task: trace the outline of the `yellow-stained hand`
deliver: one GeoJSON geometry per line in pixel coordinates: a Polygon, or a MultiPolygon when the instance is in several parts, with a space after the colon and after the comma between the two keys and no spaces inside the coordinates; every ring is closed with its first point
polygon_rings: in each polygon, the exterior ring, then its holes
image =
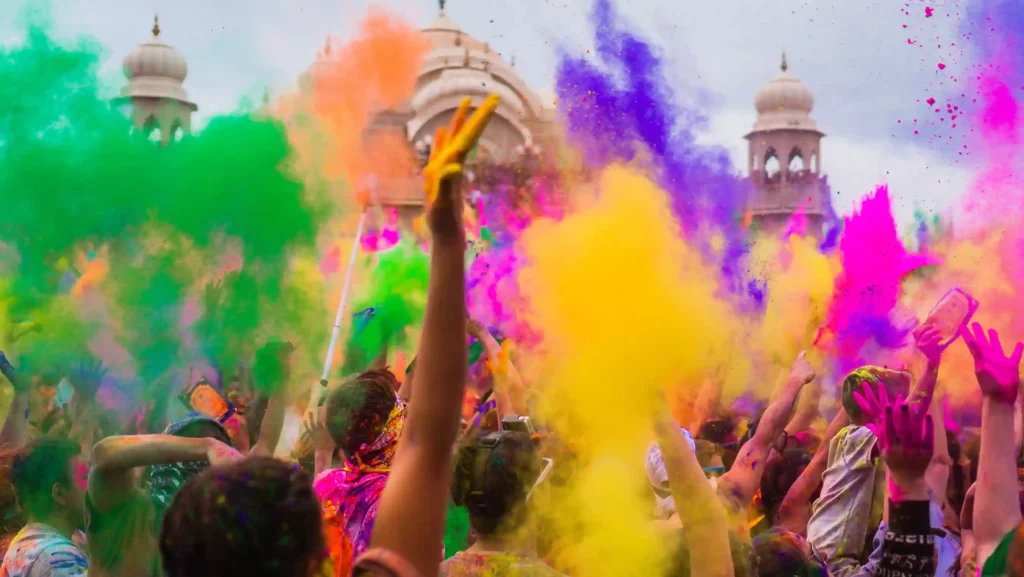
{"type": "Polygon", "coordinates": [[[452,198],[458,191],[456,180],[461,174],[466,155],[473,149],[497,107],[499,100],[498,96],[492,94],[469,116],[469,110],[471,102],[469,98],[463,99],[455,113],[449,127],[440,127],[435,136],[430,158],[423,171],[427,212],[431,228],[451,228],[443,222],[453,219],[461,230],[462,203],[460,198],[452,198]],[[460,214],[450,214],[456,209],[460,214]]]}

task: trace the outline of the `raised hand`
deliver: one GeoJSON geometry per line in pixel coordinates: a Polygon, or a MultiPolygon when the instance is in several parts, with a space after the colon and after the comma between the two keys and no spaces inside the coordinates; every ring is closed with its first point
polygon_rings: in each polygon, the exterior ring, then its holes
{"type": "MultiPolygon", "coordinates": [[[[886,465],[896,489],[905,490],[920,486],[932,458],[934,446],[934,427],[931,416],[927,414],[927,409],[921,410],[904,402],[899,396],[895,403],[889,404],[882,384],[878,385],[879,391],[877,397],[871,393],[871,386],[865,383],[862,389],[865,394],[859,395],[855,394],[855,400],[866,415],[874,415],[874,420],[866,425],[877,437],[882,458],[886,465]]],[[[898,490],[893,492],[893,498],[898,500],[902,496],[898,490]]]]}
{"type": "Polygon", "coordinates": [[[918,349],[925,357],[929,364],[934,366],[939,364],[941,356],[945,349],[942,345],[942,336],[939,330],[930,325],[923,325],[914,331],[913,335],[915,339],[915,343],[918,349]]]}
{"type": "Polygon", "coordinates": [[[319,420],[314,412],[308,412],[304,420],[303,426],[313,444],[315,450],[320,451],[328,451],[333,452],[336,447],[335,442],[327,428],[325,420],[322,415],[319,420]]]}
{"type": "Polygon", "coordinates": [[[816,374],[815,370],[811,364],[806,360],[804,351],[801,351],[791,367],[790,376],[790,380],[799,381],[801,385],[808,384],[815,378],[816,374]]]}
{"type": "Polygon", "coordinates": [[[461,230],[463,205],[457,180],[462,174],[464,159],[477,142],[498,105],[498,95],[490,95],[470,117],[468,113],[471,102],[469,98],[463,99],[453,117],[450,127],[440,127],[435,136],[430,158],[423,172],[429,226],[433,234],[449,234],[461,230]]]}
{"type": "Polygon", "coordinates": [[[103,366],[102,361],[90,359],[81,361],[77,366],[72,368],[69,372],[70,380],[75,389],[83,399],[93,399],[107,371],[103,366]]]}
{"type": "MultiPolygon", "coordinates": [[[[873,427],[876,422],[880,421],[884,413],[884,409],[891,405],[884,383],[879,383],[877,387],[877,395],[873,390],[874,386],[870,383],[866,382],[862,382],[860,392],[853,392],[852,396],[854,400],[860,408],[869,429],[873,427]]],[[[898,396],[895,404],[899,404],[903,400],[898,396]]]]}
{"type": "Polygon", "coordinates": [[[16,369],[11,364],[5,355],[3,351],[0,351],[0,372],[12,385],[16,392],[23,392],[28,390],[28,384],[27,379],[20,375],[16,369]]]}
{"type": "Polygon", "coordinates": [[[971,326],[971,330],[964,328],[961,333],[963,339],[975,361],[975,372],[979,386],[985,395],[1008,404],[1013,404],[1016,400],[1020,384],[1020,364],[1024,348],[1024,344],[1018,342],[1010,356],[1006,356],[997,331],[989,328],[987,337],[980,323],[975,322],[971,326]]]}

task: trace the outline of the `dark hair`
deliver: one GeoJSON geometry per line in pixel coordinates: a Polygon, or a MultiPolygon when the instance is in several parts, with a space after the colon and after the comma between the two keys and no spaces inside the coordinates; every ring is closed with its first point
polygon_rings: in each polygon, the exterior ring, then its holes
{"type": "Polygon", "coordinates": [[[715,456],[723,457],[723,453],[722,448],[718,445],[709,441],[698,438],[695,442],[695,452],[698,462],[702,468],[706,468],[712,466],[712,461],[715,456]]]}
{"type": "Polygon", "coordinates": [[[853,392],[861,393],[862,385],[864,382],[875,384],[881,382],[881,378],[873,367],[866,366],[856,369],[846,376],[843,381],[842,386],[841,402],[851,421],[857,424],[862,423],[865,418],[861,409],[853,397],[853,392]]]}
{"type": "Polygon", "coordinates": [[[503,530],[517,528],[523,521],[526,496],[538,478],[541,471],[541,461],[531,440],[526,434],[515,432],[486,434],[488,438],[498,438],[492,449],[480,445],[481,436],[473,435],[460,448],[456,457],[453,479],[453,495],[458,503],[466,506],[472,528],[482,536],[492,536],[503,530]]]}
{"type": "Polygon", "coordinates": [[[810,462],[812,457],[810,452],[799,449],[788,449],[781,454],[777,454],[768,460],[761,478],[760,488],[763,510],[767,519],[774,524],[776,511],[781,504],[787,492],[810,462]]]}
{"type": "Polygon", "coordinates": [[[164,519],[160,539],[160,550],[165,574],[171,577],[195,577],[207,575],[226,577],[260,575],[289,577],[308,574],[310,567],[324,557],[326,546],[322,531],[320,506],[312,487],[310,476],[297,467],[269,457],[256,457],[228,465],[212,467],[188,482],[176,496],[164,519]]]}
{"type": "Polygon", "coordinates": [[[80,454],[81,449],[78,443],[66,439],[51,437],[41,437],[29,445],[19,450],[12,460],[10,478],[19,502],[27,514],[32,517],[45,517],[54,510],[55,504],[52,499],[52,489],[54,484],[70,485],[74,482],[71,473],[71,461],[80,454]]]}
{"type": "Polygon", "coordinates": [[[736,424],[734,420],[730,418],[724,418],[703,423],[698,432],[698,439],[710,441],[721,447],[723,464],[726,471],[730,470],[737,456],[739,448],[737,438],[735,434],[736,424]]]}
{"type": "Polygon", "coordinates": [[[785,530],[775,528],[754,538],[752,542],[753,554],[756,564],[756,570],[758,577],[827,577],[827,573],[821,564],[815,559],[808,557],[800,546],[799,537],[785,530]]]}
{"type": "Polygon", "coordinates": [[[174,433],[175,436],[189,438],[213,438],[222,442],[230,446],[232,445],[231,439],[225,428],[212,420],[202,419],[197,419],[183,426],[181,429],[174,433]]]}
{"type": "Polygon", "coordinates": [[[387,369],[376,369],[363,372],[329,393],[326,404],[327,428],[335,442],[348,456],[356,454],[362,446],[372,444],[380,434],[388,418],[396,403],[396,388],[397,382],[393,374],[387,369]]]}
{"type": "Polygon", "coordinates": [[[0,538],[13,537],[27,522],[24,513],[19,506],[15,490],[11,481],[11,470],[14,459],[18,452],[17,450],[7,450],[0,453],[0,538]]]}

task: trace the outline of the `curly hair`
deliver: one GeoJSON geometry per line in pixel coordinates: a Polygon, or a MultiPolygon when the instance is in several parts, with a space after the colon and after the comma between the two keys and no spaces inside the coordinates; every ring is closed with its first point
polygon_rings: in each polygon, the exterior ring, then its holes
{"type": "Polygon", "coordinates": [[[326,404],[327,428],[335,442],[347,455],[353,455],[358,452],[361,446],[372,444],[379,435],[396,403],[397,378],[387,369],[375,369],[361,373],[329,393],[326,404]]]}
{"type": "Polygon", "coordinates": [[[308,474],[297,467],[269,457],[254,457],[233,464],[213,467],[189,481],[176,496],[164,519],[159,545],[165,574],[171,577],[195,577],[209,575],[224,577],[247,577],[258,575],[289,577],[309,574],[311,569],[324,561],[326,548],[321,525],[321,510],[308,474]]]}

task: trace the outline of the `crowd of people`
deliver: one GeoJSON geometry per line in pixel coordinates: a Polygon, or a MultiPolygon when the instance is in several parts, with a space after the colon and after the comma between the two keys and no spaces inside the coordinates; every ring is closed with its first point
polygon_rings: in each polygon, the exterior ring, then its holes
{"type": "MultiPolygon", "coordinates": [[[[221,393],[246,409],[221,418],[197,412],[165,425],[154,408],[119,420],[96,406],[94,398],[102,371],[91,365],[68,371],[19,371],[0,353],[0,371],[15,391],[0,433],[0,506],[3,517],[3,577],[66,577],[331,576],[551,576],[580,574],[572,562],[573,535],[552,536],[544,512],[547,488],[572,476],[573,443],[543,428],[523,381],[487,328],[466,316],[460,161],[486,123],[486,107],[467,120],[464,108],[452,123],[450,147],[439,143],[427,170],[431,248],[429,289],[418,354],[401,381],[384,365],[373,366],[324,391],[321,405],[310,408],[303,436],[288,456],[279,449],[293,347],[272,341],[257,354],[249,381],[221,393]],[[494,387],[480,398],[468,396],[467,336],[481,343],[494,387]],[[446,537],[460,511],[468,517],[469,536],[453,546],[446,537]],[[56,406],[52,393],[63,378],[75,388],[70,402],[56,406]]],[[[983,404],[978,434],[950,431],[935,391],[939,366],[949,341],[927,323],[913,333],[922,366],[916,373],[871,365],[852,370],[837,387],[841,404],[822,435],[809,426],[819,416],[817,404],[798,402],[809,387],[823,387],[818,370],[801,354],[793,362],[783,387],[745,428],[721,406],[717,379],[709,378],[695,404],[693,422],[677,423],[666,403],[652,416],[653,438],[645,460],[651,509],[642,512],[665,539],[665,575],[716,577],[934,576],[1024,574],[1024,529],[1021,523],[1019,372],[1024,344],[1007,353],[997,333],[975,324],[958,335],[972,355],[983,404]]]]}

